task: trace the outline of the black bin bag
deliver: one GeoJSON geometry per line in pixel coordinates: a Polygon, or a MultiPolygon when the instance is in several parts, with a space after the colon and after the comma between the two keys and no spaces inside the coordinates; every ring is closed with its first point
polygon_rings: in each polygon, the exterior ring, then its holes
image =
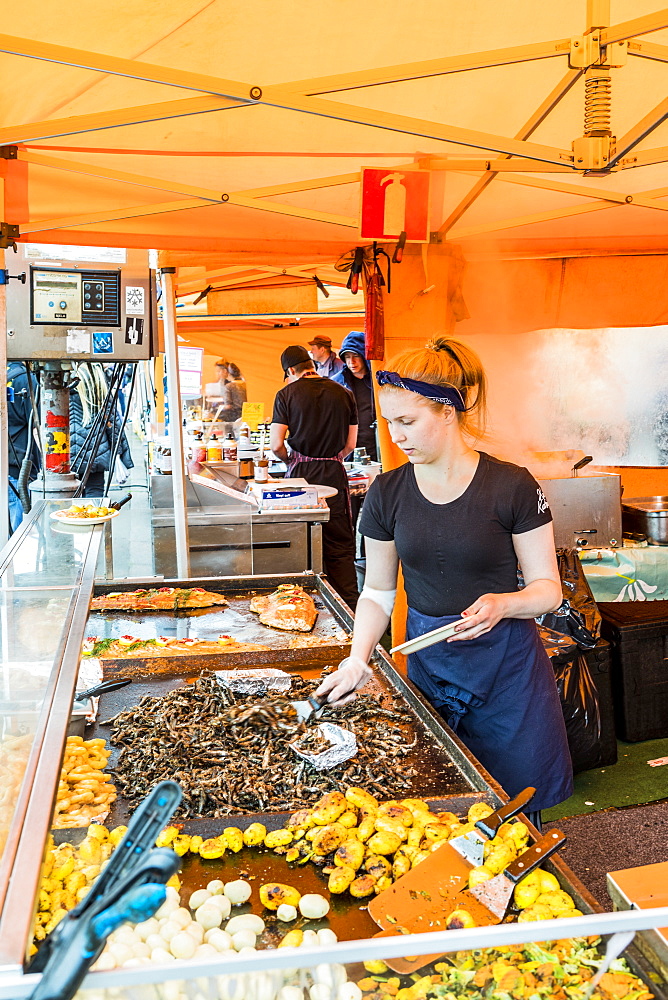
{"type": "Polygon", "coordinates": [[[568,742],[574,773],[595,768],[601,765],[602,758],[601,745],[601,722],[598,693],[585,658],[581,652],[577,651],[570,658],[559,661],[552,658],[552,662],[566,728],[568,742]]]}
{"type": "Polygon", "coordinates": [[[553,666],[567,733],[569,748],[575,773],[600,766],[602,758],[601,731],[601,719],[598,692],[585,657],[580,650],[594,648],[600,633],[600,615],[575,549],[557,549],[557,556],[564,600],[556,611],[549,612],[537,619],[542,640],[553,666]]]}

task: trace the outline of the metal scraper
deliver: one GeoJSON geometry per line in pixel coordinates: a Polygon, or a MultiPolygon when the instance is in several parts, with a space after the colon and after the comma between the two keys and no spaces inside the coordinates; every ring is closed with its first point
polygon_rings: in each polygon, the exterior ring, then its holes
{"type": "Polygon", "coordinates": [[[319,718],[326,705],[326,701],[321,702],[314,696],[309,696],[306,700],[293,702],[291,703],[297,714],[299,721],[307,721],[313,716],[319,718]]]}

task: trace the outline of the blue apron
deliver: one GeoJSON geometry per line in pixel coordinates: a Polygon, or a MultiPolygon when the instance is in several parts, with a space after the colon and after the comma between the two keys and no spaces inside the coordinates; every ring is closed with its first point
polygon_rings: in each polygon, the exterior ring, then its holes
{"type": "MultiPolygon", "coordinates": [[[[542,810],[565,800],[573,792],[573,775],[562,711],[551,664],[540,641],[534,621],[527,619],[502,619],[490,632],[476,639],[433,645],[408,656],[408,676],[485,768],[512,797],[529,785],[537,788],[531,810],[542,810]]],[[[454,620],[460,616],[432,617],[408,607],[407,638],[414,638],[454,620]]]]}

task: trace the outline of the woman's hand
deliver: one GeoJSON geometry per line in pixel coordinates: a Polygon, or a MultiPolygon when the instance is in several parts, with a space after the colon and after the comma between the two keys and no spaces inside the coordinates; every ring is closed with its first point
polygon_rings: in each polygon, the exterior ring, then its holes
{"type": "Polygon", "coordinates": [[[445,641],[450,642],[476,638],[488,632],[504,617],[508,617],[509,606],[508,597],[513,595],[488,593],[483,595],[462,612],[462,617],[466,618],[466,624],[459,627],[451,637],[445,641]]]}
{"type": "Polygon", "coordinates": [[[366,683],[372,675],[372,669],[365,661],[358,657],[352,656],[342,660],[336,671],[328,675],[314,694],[318,699],[336,707],[340,707],[355,700],[355,691],[366,683]]]}

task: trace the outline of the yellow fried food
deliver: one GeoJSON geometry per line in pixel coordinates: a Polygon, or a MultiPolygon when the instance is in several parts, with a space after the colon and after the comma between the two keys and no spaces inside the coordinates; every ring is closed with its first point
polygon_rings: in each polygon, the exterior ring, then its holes
{"type": "Polygon", "coordinates": [[[263,844],[267,833],[266,827],[262,824],[256,822],[249,825],[243,833],[243,843],[247,846],[259,846],[263,844]]]}
{"type": "Polygon", "coordinates": [[[563,890],[559,889],[541,893],[536,900],[536,905],[547,905],[555,917],[559,916],[563,913],[571,910],[575,907],[575,903],[571,896],[563,890]]]}
{"type": "Polygon", "coordinates": [[[386,816],[391,819],[397,820],[402,823],[405,827],[410,827],[413,823],[413,815],[410,810],[406,805],[397,802],[395,803],[384,803],[379,807],[378,816],[386,816]]]}
{"type": "Polygon", "coordinates": [[[346,839],[339,847],[336,851],[334,858],[335,865],[343,867],[349,867],[356,871],[361,866],[365,856],[365,846],[361,841],[354,839],[346,839]]]}
{"type": "Polygon", "coordinates": [[[313,858],[313,851],[311,845],[308,841],[302,840],[295,844],[289,847],[285,855],[286,859],[289,863],[296,863],[302,865],[313,858]]]}
{"type": "Polygon", "coordinates": [[[367,873],[365,875],[356,877],[353,882],[349,885],[349,891],[352,896],[356,898],[363,898],[373,893],[376,880],[373,876],[367,873]]]}
{"type": "Polygon", "coordinates": [[[339,894],[344,892],[351,884],[355,879],[357,874],[355,869],[349,866],[336,867],[329,875],[328,886],[329,891],[334,894],[339,894]]]}
{"type": "Polygon", "coordinates": [[[468,822],[474,823],[490,815],[495,810],[485,802],[478,802],[469,807],[467,815],[468,822]]]}
{"type": "Polygon", "coordinates": [[[266,847],[274,849],[274,848],[288,846],[293,841],[293,835],[288,829],[280,829],[268,833],[264,842],[266,847]]]}
{"type": "Polygon", "coordinates": [[[193,835],[190,839],[189,852],[195,854],[199,854],[199,850],[202,845],[205,839],[198,835],[193,835]]]}
{"type": "Polygon", "coordinates": [[[311,842],[314,854],[323,856],[337,850],[337,849],[348,837],[348,830],[344,827],[336,823],[318,828],[311,842]]]}
{"type": "Polygon", "coordinates": [[[178,856],[184,856],[189,851],[191,844],[191,838],[189,835],[181,834],[171,842],[170,846],[178,856]]]}
{"type": "Polygon", "coordinates": [[[397,852],[394,857],[394,860],[392,864],[392,875],[395,880],[400,878],[410,870],[411,866],[411,860],[408,856],[399,854],[401,852],[397,852]]]}
{"type": "Polygon", "coordinates": [[[386,831],[380,831],[372,835],[368,841],[368,848],[375,854],[386,855],[393,854],[402,845],[402,840],[397,834],[386,831]]]}
{"type": "Polygon", "coordinates": [[[221,837],[205,839],[199,848],[199,854],[202,858],[208,860],[222,858],[226,849],[225,843],[221,837]]]}
{"type": "Polygon", "coordinates": [[[490,869],[485,866],[477,866],[472,868],[469,874],[468,885],[471,888],[493,877],[494,873],[490,869]]]}
{"type": "Polygon", "coordinates": [[[109,834],[109,842],[115,847],[119,844],[122,839],[127,831],[127,826],[120,825],[112,830],[109,834]]]}
{"type": "Polygon", "coordinates": [[[243,832],[237,827],[232,826],[224,828],[222,835],[228,849],[237,854],[244,846],[243,832]]]}
{"type": "Polygon", "coordinates": [[[364,863],[364,867],[365,871],[372,875],[377,879],[391,874],[391,863],[386,857],[379,855],[368,855],[364,863]]]}
{"type": "Polygon", "coordinates": [[[327,826],[334,823],[348,808],[348,802],[343,794],[337,791],[326,793],[311,810],[311,815],[315,824],[321,826],[327,826]]]}
{"type": "Polygon", "coordinates": [[[337,822],[341,825],[348,829],[351,829],[357,826],[358,820],[357,813],[353,810],[348,809],[338,817],[337,822]]]}
{"type": "Polygon", "coordinates": [[[363,842],[367,841],[375,832],[375,818],[373,814],[363,819],[357,828],[357,838],[363,842]]]}
{"type": "Polygon", "coordinates": [[[534,871],[518,882],[514,890],[513,899],[516,906],[520,909],[525,909],[533,905],[537,900],[541,892],[540,880],[538,873],[534,871]]]}
{"type": "Polygon", "coordinates": [[[286,828],[293,831],[300,830],[310,830],[315,824],[310,809],[302,809],[292,814],[286,823],[286,828]]]}
{"type": "Polygon", "coordinates": [[[363,964],[366,971],[374,975],[384,975],[388,970],[388,966],[381,960],[371,960],[363,962],[363,964]]]}
{"type": "Polygon", "coordinates": [[[518,917],[518,922],[531,921],[535,921],[552,919],[553,915],[551,909],[545,905],[537,903],[522,910],[518,917]]]}
{"type": "Polygon", "coordinates": [[[165,847],[170,846],[172,842],[179,834],[179,828],[175,826],[168,826],[161,831],[156,840],[156,847],[165,847]]]}
{"type": "Polygon", "coordinates": [[[280,883],[266,883],[260,887],[259,893],[262,904],[267,908],[271,910],[276,910],[283,903],[297,907],[301,898],[301,894],[295,887],[280,883]]]}
{"type": "Polygon", "coordinates": [[[375,830],[378,832],[386,831],[395,835],[402,841],[407,840],[408,832],[407,827],[401,820],[379,813],[375,821],[375,830]]]}
{"type": "Polygon", "coordinates": [[[446,929],[453,929],[470,928],[476,926],[474,919],[468,911],[464,909],[457,909],[450,914],[446,922],[446,929]]]}
{"type": "Polygon", "coordinates": [[[377,799],[365,790],[359,787],[351,786],[345,791],[345,797],[349,803],[358,808],[364,808],[375,813],[378,811],[379,805],[377,799]]]}
{"type": "Polygon", "coordinates": [[[279,948],[286,947],[298,947],[302,944],[303,938],[303,931],[299,929],[293,929],[288,932],[278,945],[279,948]]]}

